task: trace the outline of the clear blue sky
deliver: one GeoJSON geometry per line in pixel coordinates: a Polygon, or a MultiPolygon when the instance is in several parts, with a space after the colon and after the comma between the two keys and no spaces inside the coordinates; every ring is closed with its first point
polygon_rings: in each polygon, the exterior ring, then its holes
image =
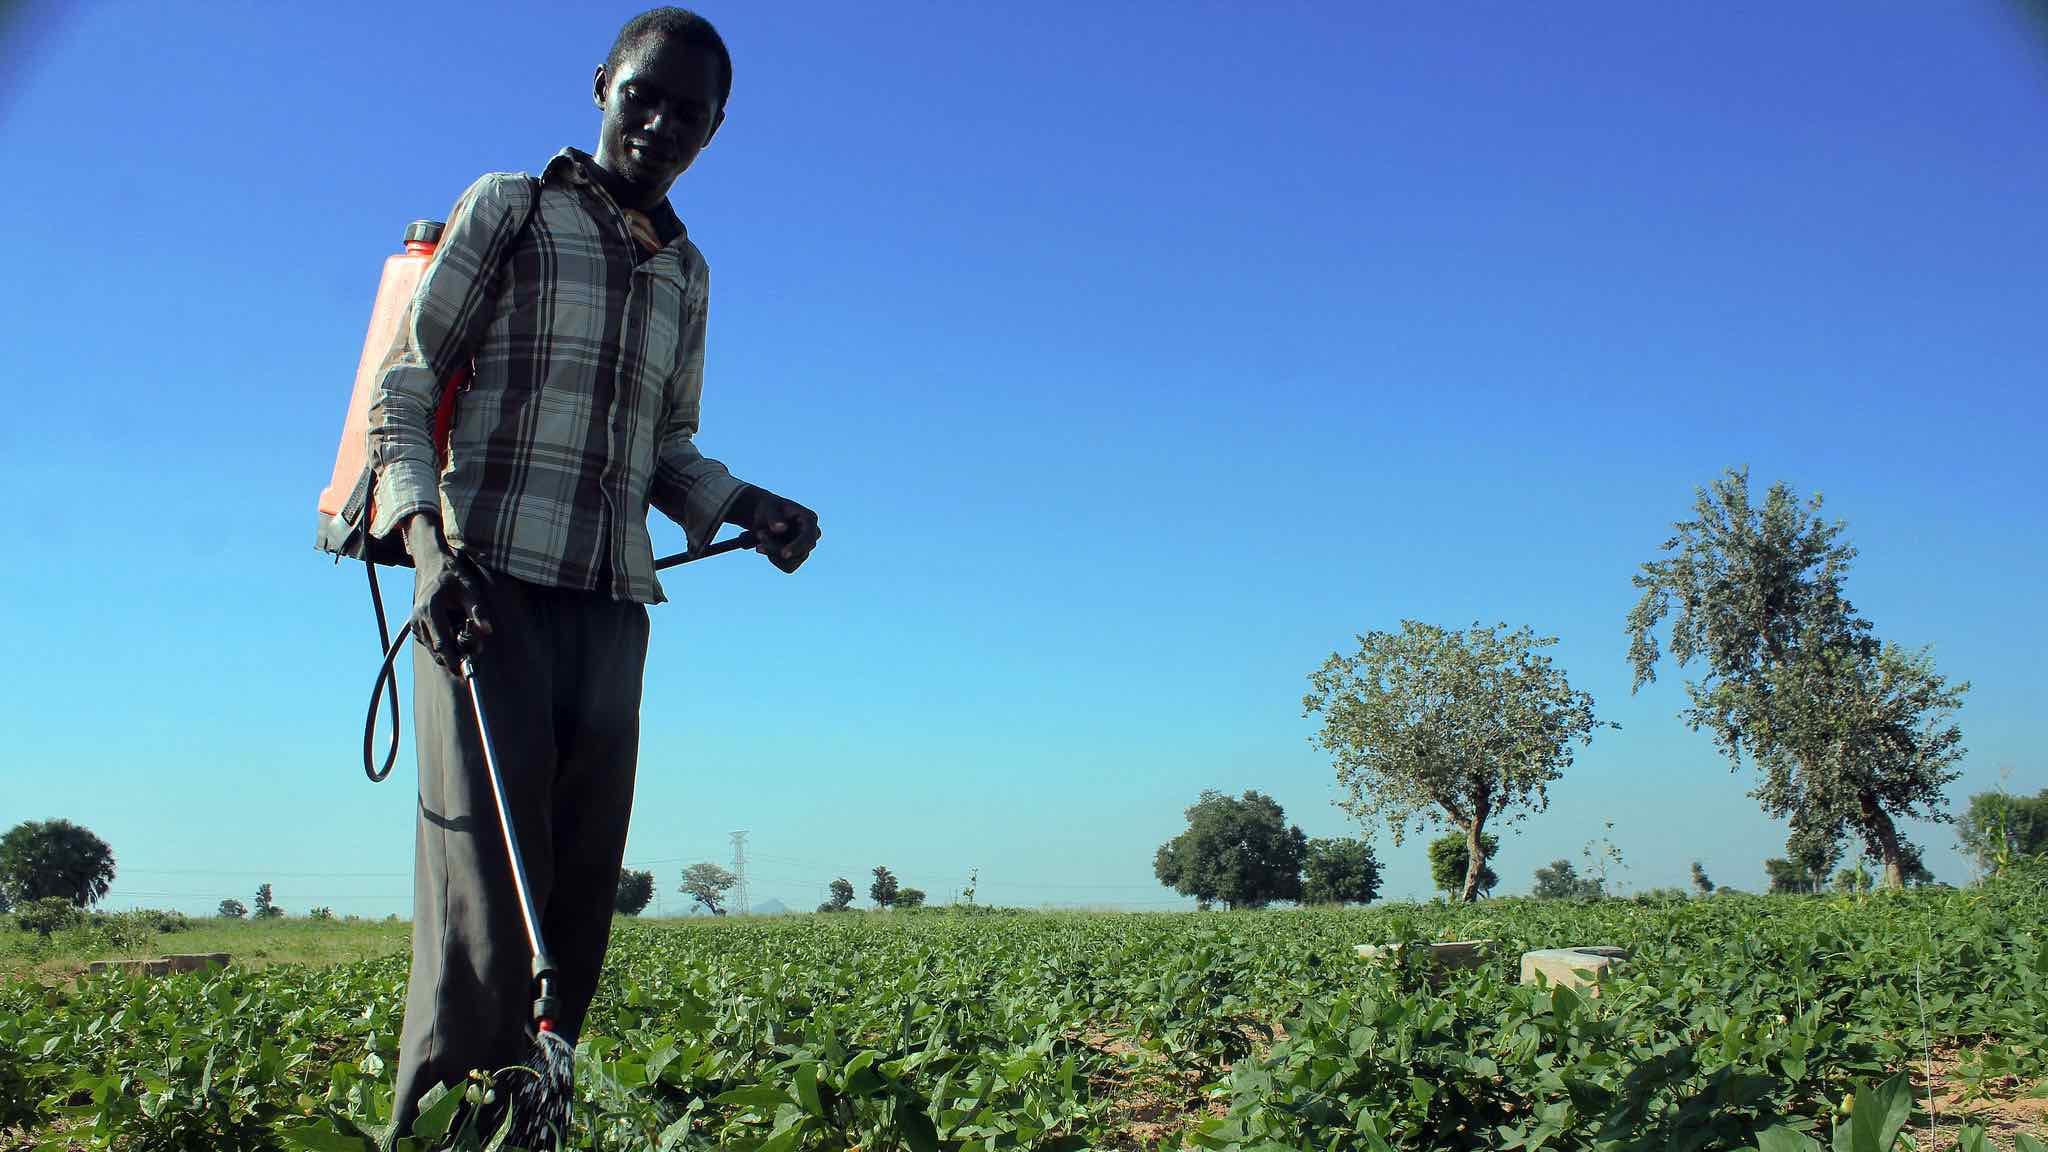
{"type": "MultiPolygon", "coordinates": [[[[1149,865],[1201,788],[1270,791],[1312,836],[1351,831],[1298,705],[1309,670],[1364,629],[1498,620],[1559,636],[1558,661],[1621,730],[1602,734],[1500,855],[1504,892],[1614,823],[1631,888],[1681,883],[1696,857],[1719,882],[1755,889],[1783,840],[1704,737],[1681,725],[1679,675],[1631,697],[1623,629],[1632,573],[1725,466],[1823,493],[1862,551],[1849,591],[1886,639],[1933,646],[1942,672],[1975,684],[1961,717],[1969,753],[1954,793],[2043,787],[2043,383],[2048,380],[2048,43],[2018,8],[1993,3],[1734,6],[919,4],[716,4],[738,71],[728,125],[672,198],[717,273],[701,445],[738,473],[818,507],[827,539],[796,578],[738,556],[675,573],[655,618],[630,861],[656,863],[667,909],[684,863],[729,856],[728,831],[750,829],[756,895],[806,907],[879,862],[943,899],[977,866],[985,901],[1176,907],[1149,865]]],[[[379,914],[409,907],[414,767],[374,787],[357,766],[375,645],[360,570],[313,551],[314,497],[326,480],[379,266],[409,219],[440,216],[478,172],[539,168],[562,145],[595,145],[589,76],[633,5],[48,5],[9,28],[0,101],[8,418],[0,426],[7,660],[0,662],[0,822],[67,816],[106,836],[122,866],[112,903],[205,909],[271,879],[281,906],[379,914]]],[[[1423,848],[1380,838],[1392,897],[1426,894],[1423,848]]],[[[1949,829],[1913,827],[1943,879],[1968,877],[1949,829]]]]}

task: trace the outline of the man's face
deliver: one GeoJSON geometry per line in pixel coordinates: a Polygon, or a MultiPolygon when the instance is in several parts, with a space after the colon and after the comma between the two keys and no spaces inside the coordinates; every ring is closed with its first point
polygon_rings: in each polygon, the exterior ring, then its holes
{"type": "Polygon", "coordinates": [[[601,168],[643,196],[642,203],[630,206],[646,208],[663,197],[711,139],[724,117],[719,98],[724,78],[720,62],[713,53],[677,38],[646,36],[621,58],[615,71],[600,66],[595,77],[595,96],[603,114],[596,161],[601,168]]]}

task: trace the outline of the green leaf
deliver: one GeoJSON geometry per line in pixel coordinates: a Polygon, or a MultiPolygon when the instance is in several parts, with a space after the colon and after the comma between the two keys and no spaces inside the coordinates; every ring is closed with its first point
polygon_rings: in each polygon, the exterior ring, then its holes
{"type": "Polygon", "coordinates": [[[1780,1125],[1775,1125],[1760,1133],[1758,1139],[1758,1152],[1819,1152],[1821,1145],[1809,1136],[1794,1129],[1780,1125]]]}
{"type": "Polygon", "coordinates": [[[807,1062],[798,1065],[794,1072],[793,1078],[797,1099],[805,1111],[814,1117],[824,1118],[825,1112],[817,1086],[818,1066],[815,1062],[807,1062]]]}
{"type": "Polygon", "coordinates": [[[2021,1132],[2015,1134],[2015,1143],[2017,1152],[2048,1152],[2048,1145],[2029,1133],[2021,1132]]]}
{"type": "Polygon", "coordinates": [[[872,1095],[882,1089],[883,1081],[872,1067],[879,1054],[872,1050],[865,1050],[857,1055],[848,1063],[843,1078],[846,1095],[859,1097],[872,1095]]]}
{"type": "Polygon", "coordinates": [[[375,1152],[372,1142],[362,1137],[343,1134],[326,1125],[312,1124],[287,1129],[281,1134],[292,1147],[310,1152],[375,1152]]]}
{"type": "Polygon", "coordinates": [[[1850,1152],[1890,1152],[1898,1134],[1910,1117],[1912,1108],[1910,1084],[1906,1073],[1899,1073],[1876,1088],[1857,1094],[1850,1118],[1850,1152]]]}
{"type": "Polygon", "coordinates": [[[729,1090],[713,1098],[712,1104],[741,1108],[752,1108],[766,1115],[772,1115],[775,1108],[789,1101],[788,1095],[778,1088],[765,1085],[751,1085],[729,1090]]]}
{"type": "Polygon", "coordinates": [[[436,1084],[419,1100],[419,1113],[414,1123],[413,1134],[430,1142],[437,1141],[446,1136],[462,1100],[461,1094],[449,1090],[445,1084],[436,1084]]]}

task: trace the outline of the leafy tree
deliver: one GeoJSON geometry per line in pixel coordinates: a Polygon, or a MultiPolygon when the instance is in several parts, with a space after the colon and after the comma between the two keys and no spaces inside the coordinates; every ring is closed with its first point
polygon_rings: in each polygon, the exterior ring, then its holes
{"type": "Polygon", "coordinates": [[[238,900],[230,898],[221,901],[218,910],[218,915],[224,918],[240,919],[248,915],[248,908],[238,900]]]}
{"type": "MultiPolygon", "coordinates": [[[[1476,891],[1471,889],[1473,879],[1468,836],[1452,831],[1429,842],[1428,853],[1433,883],[1452,900],[1470,900],[1489,893],[1497,886],[1499,878],[1489,865],[1481,865],[1478,871],[1476,891]]],[[[1489,833],[1482,833],[1479,846],[1482,859],[1492,857],[1498,850],[1497,838],[1489,833]]]]}
{"type": "Polygon", "coordinates": [[[1810,891],[1817,892],[1823,887],[1843,854],[1843,846],[1837,827],[1821,828],[1803,827],[1796,823],[1786,843],[1787,858],[1799,868],[1808,881],[1810,891]]]}
{"type": "Polygon", "coordinates": [[[693,908],[702,907],[716,917],[728,914],[724,906],[726,894],[737,882],[736,875],[714,863],[706,861],[693,864],[683,872],[679,891],[694,898],[693,908]]]}
{"type": "Polygon", "coordinates": [[[255,896],[252,913],[255,919],[266,919],[283,917],[286,913],[274,904],[271,883],[260,884],[255,896]]]}
{"type": "Polygon", "coordinates": [[[923,890],[913,887],[901,887],[897,893],[892,907],[908,909],[921,907],[926,903],[927,895],[923,890]]]}
{"type": "Polygon", "coordinates": [[[16,825],[0,838],[0,890],[5,892],[9,905],[24,905],[47,898],[61,898],[80,908],[96,903],[107,895],[116,876],[115,858],[109,845],[89,830],[65,819],[45,821],[26,821],[16,825]]]}
{"type": "Polygon", "coordinates": [[[1983,869],[1993,872],[2002,869],[2018,858],[2048,854],[2048,788],[2031,797],[2015,796],[2000,792],[1986,792],[1972,795],[1958,828],[1959,838],[1983,869]]]}
{"type": "Polygon", "coordinates": [[[1298,827],[1286,825],[1282,807],[1270,797],[1250,789],[1236,799],[1215,790],[1203,790],[1197,803],[1184,810],[1189,828],[1155,852],[1155,876],[1166,885],[1205,904],[1221,899],[1231,908],[1260,908],[1275,900],[1299,900],[1302,895],[1301,872],[1308,839],[1298,827]]]}
{"type": "Polygon", "coordinates": [[[1301,900],[1306,904],[1369,904],[1378,895],[1382,878],[1381,867],[1370,843],[1353,838],[1315,838],[1306,842],[1301,900]]]}
{"type": "Polygon", "coordinates": [[[1918,846],[1902,842],[1902,859],[1900,863],[1901,882],[1907,887],[1917,887],[1934,883],[1936,877],[1925,867],[1923,857],[1918,846]]]}
{"type": "Polygon", "coordinates": [[[1783,483],[1771,486],[1760,506],[1751,503],[1747,470],[1731,469],[1706,489],[1696,490],[1695,519],[1677,523],[1660,559],[1644,563],[1632,579],[1642,595],[1627,617],[1635,689],[1652,680],[1661,654],[1655,629],[1671,616],[1670,654],[1679,668],[1698,663],[1705,675],[1685,685],[1690,704],[1681,714],[1694,730],[1706,729],[1737,771],[1747,755],[1760,771],[1754,795],[1770,813],[1814,829],[1852,829],[1883,866],[1887,886],[1902,885],[1911,846],[1900,837],[1895,820],[1905,815],[1943,821],[1943,789],[1959,775],[1952,765],[1962,754],[1960,729],[1948,721],[1969,685],[1950,685],[1935,671],[1929,654],[1880,643],[1843,594],[1843,583],[1856,550],[1843,541],[1844,523],[1822,521],[1818,494],[1803,506],[1783,483]]]}
{"type": "Polygon", "coordinates": [[[1691,864],[1691,879],[1692,885],[1697,895],[1704,897],[1711,896],[1715,890],[1714,882],[1709,878],[1700,861],[1695,860],[1691,864]]]}
{"type": "Polygon", "coordinates": [[[615,895],[615,913],[625,916],[637,916],[651,903],[655,890],[655,874],[650,870],[621,869],[615,895]]]}
{"type": "Polygon", "coordinates": [[[878,908],[889,909],[896,901],[899,894],[898,878],[886,866],[878,866],[873,869],[873,878],[870,888],[870,896],[878,908]]]}
{"type": "Polygon", "coordinates": [[[852,884],[844,877],[834,879],[829,886],[830,899],[818,907],[819,912],[830,913],[847,911],[854,899],[854,890],[852,884]]]}
{"type": "Polygon", "coordinates": [[[1817,890],[1826,873],[1817,876],[1801,864],[1787,859],[1771,858],[1764,862],[1769,885],[1768,891],[1773,894],[1808,894],[1817,890]]]}
{"type": "Polygon", "coordinates": [[[1410,824],[1444,823],[1465,833],[1468,873],[1458,895],[1467,900],[1477,897],[1487,870],[1483,835],[1490,821],[1510,822],[1547,806],[1547,787],[1572,763],[1572,743],[1587,744],[1597,726],[1590,695],[1572,690],[1565,677],[1540,650],[1557,642],[1524,628],[1506,633],[1504,625],[1457,632],[1404,620],[1399,633],[1375,631],[1358,637],[1360,650],[1349,658],[1334,653],[1310,678],[1311,690],[1303,699],[1305,714],[1322,714],[1322,726],[1314,742],[1333,756],[1344,809],[1370,827],[1385,818],[1398,846],[1410,824]]]}
{"type": "Polygon", "coordinates": [[[325,906],[317,906],[310,909],[307,914],[309,918],[317,920],[332,920],[334,916],[332,909],[325,906]]]}
{"type": "Polygon", "coordinates": [[[1561,858],[1534,870],[1535,883],[1533,893],[1536,898],[1553,900],[1586,898],[1597,899],[1604,895],[1602,883],[1596,878],[1579,876],[1575,865],[1569,859],[1561,858]]]}

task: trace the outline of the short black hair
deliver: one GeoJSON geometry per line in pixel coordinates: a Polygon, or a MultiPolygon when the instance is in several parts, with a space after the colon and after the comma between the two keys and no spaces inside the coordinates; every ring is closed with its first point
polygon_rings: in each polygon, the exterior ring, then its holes
{"type": "Polygon", "coordinates": [[[713,25],[699,14],[679,7],[661,7],[644,12],[630,20],[621,28],[604,65],[608,74],[615,73],[623,57],[643,39],[650,36],[679,37],[686,43],[712,53],[721,65],[723,79],[720,92],[720,108],[729,100],[732,83],[732,62],[726,45],[713,25]]]}

